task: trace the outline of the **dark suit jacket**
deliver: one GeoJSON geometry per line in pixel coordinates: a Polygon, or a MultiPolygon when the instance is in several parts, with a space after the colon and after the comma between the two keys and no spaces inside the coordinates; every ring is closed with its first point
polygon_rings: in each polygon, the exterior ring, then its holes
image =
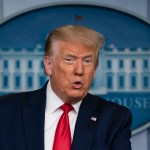
{"type": "MultiPolygon", "coordinates": [[[[92,94],[88,94],[82,102],[79,112],[76,124],[75,129],[71,150],[131,150],[130,137],[131,115],[130,111],[126,108],[105,100],[96,96],[90,95],[92,94]]],[[[46,92],[46,84],[43,88],[35,91],[15,94],[11,94],[0,97],[0,150],[44,150],[44,122],[45,114],[46,92]]]]}

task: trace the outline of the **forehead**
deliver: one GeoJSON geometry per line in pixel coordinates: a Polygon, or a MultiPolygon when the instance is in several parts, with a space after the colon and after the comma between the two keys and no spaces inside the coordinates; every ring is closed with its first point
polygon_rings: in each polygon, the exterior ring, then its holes
{"type": "Polygon", "coordinates": [[[66,54],[79,55],[77,56],[82,55],[97,55],[98,50],[92,48],[88,46],[86,46],[86,45],[76,41],[58,41],[56,44],[57,52],[59,52],[61,54],[68,55],[66,54]]]}

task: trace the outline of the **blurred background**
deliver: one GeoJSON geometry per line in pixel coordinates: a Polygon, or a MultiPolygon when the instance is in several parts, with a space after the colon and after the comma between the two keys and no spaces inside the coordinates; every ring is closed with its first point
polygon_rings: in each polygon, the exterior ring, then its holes
{"type": "Polygon", "coordinates": [[[107,68],[106,72],[108,83],[105,83],[99,80],[100,76],[102,78],[106,75],[101,73],[101,69],[105,70],[105,65],[97,71],[96,79],[94,79],[91,90],[94,94],[103,95],[107,94],[106,98],[124,105],[132,109],[135,117],[132,129],[133,135],[131,139],[133,150],[150,150],[150,74],[150,0],[81,0],[79,1],[69,0],[5,0],[0,0],[0,79],[0,93],[1,95],[6,93],[19,91],[21,79],[24,86],[26,84],[26,80],[22,80],[25,76],[27,79],[27,86],[22,87],[22,91],[35,89],[42,86],[47,79],[44,74],[42,57],[43,51],[43,45],[47,36],[47,32],[60,25],[63,25],[69,22],[70,23],[85,25],[92,27],[101,32],[104,30],[110,29],[112,32],[103,32],[104,36],[108,37],[100,61],[105,61],[107,68]],[[119,73],[119,78],[115,77],[120,80],[119,88],[116,87],[112,88],[112,72],[118,76],[118,72],[109,71],[118,63],[112,61],[114,58],[119,60],[120,70],[125,65],[129,66],[129,61],[131,60],[132,68],[128,68],[127,71],[119,73]],[[135,99],[128,92],[132,89],[124,88],[126,72],[133,71],[130,76],[132,82],[131,87],[136,95],[140,93],[135,99]],[[139,72],[142,72],[143,76],[143,84],[142,89],[139,88],[138,83],[135,82],[139,72]],[[11,75],[9,71],[13,72],[13,76],[16,81],[12,81],[8,87],[7,83],[11,75]],[[144,71],[140,70],[139,67],[141,56],[143,59],[144,67],[144,71]],[[127,97],[122,100],[120,95],[120,99],[114,98],[118,93],[122,93],[127,97]],[[22,75],[20,72],[20,68],[24,67],[27,65],[26,75],[22,75]],[[31,21],[32,26],[31,30],[25,29],[29,26],[28,21],[34,19],[34,25],[31,21]],[[130,103],[133,99],[133,104],[126,104],[126,99],[130,99],[130,103]],[[92,21],[89,19],[96,13],[96,19],[92,21]],[[45,21],[45,18],[48,18],[48,14],[52,14],[49,20],[45,21]],[[29,34],[20,39],[21,34],[29,34]],[[114,36],[121,36],[122,40],[120,40],[114,36]],[[21,65],[18,58],[24,60],[21,65]],[[43,21],[43,24],[39,24],[37,20],[43,21]],[[21,42],[30,37],[26,43],[21,42]],[[109,26],[104,28],[104,27],[100,25],[105,24],[109,26]],[[34,88],[32,85],[33,79],[35,81],[34,88]],[[65,15],[59,21],[60,15],[65,15]],[[121,22],[125,21],[125,27],[121,22]],[[128,36],[135,38],[131,40],[128,36]],[[120,33],[113,33],[113,30],[120,33]],[[124,52],[120,53],[123,47],[124,52]],[[131,28],[130,24],[133,24],[133,28],[131,28]],[[127,60],[128,56],[132,58],[127,60]],[[38,74],[36,78],[34,73],[38,74]],[[100,83],[100,89],[97,83],[100,83]],[[13,68],[14,59],[15,59],[15,63],[13,68]],[[137,34],[140,38],[136,38],[137,34]],[[111,95],[115,95],[113,99],[111,95]],[[90,20],[93,24],[87,21],[90,20]],[[46,8],[44,9],[38,9],[40,8],[46,8]],[[114,25],[114,28],[110,27],[114,25]],[[49,28],[46,26],[52,26],[49,28]],[[33,29],[37,27],[37,30],[33,29]],[[127,30],[127,32],[121,30],[127,30]],[[40,31],[40,34],[36,33],[40,31]],[[35,59],[35,62],[31,61],[35,59]],[[136,60],[137,61],[137,68],[136,65],[136,60]],[[107,84],[107,90],[105,87],[107,84]],[[130,105],[136,105],[134,106],[128,106],[130,105]],[[31,40],[33,37],[34,41],[31,40]],[[14,89],[14,85],[15,84],[15,91],[14,89]],[[114,29],[118,28],[118,30],[114,29]],[[32,67],[37,66],[39,67],[32,67]]]}

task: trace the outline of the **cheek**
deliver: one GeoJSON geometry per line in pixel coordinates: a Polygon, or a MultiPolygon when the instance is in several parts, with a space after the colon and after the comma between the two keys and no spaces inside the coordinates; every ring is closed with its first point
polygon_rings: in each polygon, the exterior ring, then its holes
{"type": "Polygon", "coordinates": [[[87,84],[91,84],[92,81],[94,77],[95,73],[95,71],[93,71],[89,72],[91,71],[85,73],[85,81],[87,84]]]}
{"type": "Polygon", "coordinates": [[[95,70],[93,66],[91,69],[86,70],[86,74],[90,77],[88,78],[93,78],[95,74],[95,70]]]}
{"type": "Polygon", "coordinates": [[[60,64],[57,68],[59,69],[57,69],[60,76],[63,76],[63,78],[68,79],[72,76],[73,72],[73,66],[69,65],[71,66],[67,66],[63,64],[60,64]]]}
{"type": "Polygon", "coordinates": [[[65,66],[65,67],[61,65],[56,65],[58,66],[54,66],[53,73],[53,77],[54,75],[58,83],[60,82],[64,84],[67,84],[69,79],[70,79],[71,75],[71,71],[70,68],[65,66]]]}

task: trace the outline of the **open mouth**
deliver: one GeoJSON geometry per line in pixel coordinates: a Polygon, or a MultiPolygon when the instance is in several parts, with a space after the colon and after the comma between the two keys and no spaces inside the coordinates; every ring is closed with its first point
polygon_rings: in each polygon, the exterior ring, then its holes
{"type": "Polygon", "coordinates": [[[77,81],[73,83],[73,88],[78,89],[80,89],[82,86],[82,82],[78,81],[77,81]]]}

